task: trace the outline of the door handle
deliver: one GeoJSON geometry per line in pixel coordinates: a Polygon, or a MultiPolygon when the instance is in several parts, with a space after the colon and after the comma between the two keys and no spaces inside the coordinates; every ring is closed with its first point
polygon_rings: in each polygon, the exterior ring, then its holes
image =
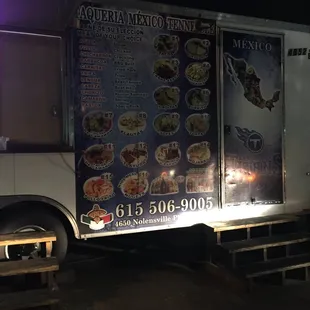
{"type": "Polygon", "coordinates": [[[59,116],[58,109],[56,105],[53,105],[51,108],[51,113],[53,117],[58,117],[59,116]]]}
{"type": "Polygon", "coordinates": [[[231,133],[231,126],[229,125],[224,125],[224,134],[226,135],[230,135],[231,133]]]}

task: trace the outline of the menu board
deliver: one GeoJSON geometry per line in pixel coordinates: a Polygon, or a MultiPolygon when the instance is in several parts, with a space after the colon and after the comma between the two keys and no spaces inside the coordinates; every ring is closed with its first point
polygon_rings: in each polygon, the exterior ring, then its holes
{"type": "Polygon", "coordinates": [[[132,10],[118,10],[114,8],[104,8],[85,3],[80,6],[72,36],[74,67],[76,177],[77,217],[81,233],[113,234],[119,231],[127,232],[186,226],[207,221],[209,210],[218,206],[218,142],[215,25],[213,21],[132,10]]]}

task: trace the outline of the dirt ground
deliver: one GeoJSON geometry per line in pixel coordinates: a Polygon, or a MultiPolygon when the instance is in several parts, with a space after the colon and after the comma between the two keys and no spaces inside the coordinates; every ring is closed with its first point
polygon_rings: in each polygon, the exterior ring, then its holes
{"type": "Polygon", "coordinates": [[[99,259],[77,264],[68,264],[62,276],[66,283],[60,284],[61,304],[61,310],[122,310],[126,309],[143,310],[207,310],[262,309],[310,309],[310,285],[304,284],[282,287],[272,287],[256,288],[251,294],[235,291],[224,285],[217,279],[203,271],[197,272],[180,265],[171,266],[152,262],[136,256],[118,255],[116,257],[99,259]],[[69,277],[74,283],[68,283],[69,277]]]}

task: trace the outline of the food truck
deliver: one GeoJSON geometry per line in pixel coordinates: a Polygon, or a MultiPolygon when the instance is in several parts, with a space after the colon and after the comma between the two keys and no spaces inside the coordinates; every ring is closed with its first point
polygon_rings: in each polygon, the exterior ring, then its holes
{"type": "MultiPolygon", "coordinates": [[[[309,201],[310,142],[310,109],[308,99],[310,75],[310,27],[301,25],[143,2],[99,1],[93,2],[80,2],[67,23],[63,23],[61,29],[49,25],[44,31],[24,30],[12,27],[0,30],[1,71],[0,172],[0,233],[36,230],[54,230],[58,240],[53,249],[56,256],[63,260],[67,250],[68,234],[72,231],[76,238],[83,239],[158,230],[275,214],[295,213],[303,209],[309,201]]],[[[15,254],[9,248],[1,248],[0,258],[10,258],[15,254]]]]}

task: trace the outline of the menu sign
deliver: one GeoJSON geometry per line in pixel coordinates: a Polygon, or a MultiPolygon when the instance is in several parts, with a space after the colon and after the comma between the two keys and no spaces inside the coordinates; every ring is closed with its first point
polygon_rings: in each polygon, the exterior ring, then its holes
{"type": "Polygon", "coordinates": [[[75,97],[76,196],[78,220],[82,234],[93,233],[112,233],[118,231],[134,231],[183,226],[204,222],[208,217],[208,210],[218,206],[218,144],[215,25],[213,21],[192,19],[154,13],[98,7],[91,4],[82,4],[78,11],[75,27],[72,31],[75,79],[74,91],[75,97]]]}

